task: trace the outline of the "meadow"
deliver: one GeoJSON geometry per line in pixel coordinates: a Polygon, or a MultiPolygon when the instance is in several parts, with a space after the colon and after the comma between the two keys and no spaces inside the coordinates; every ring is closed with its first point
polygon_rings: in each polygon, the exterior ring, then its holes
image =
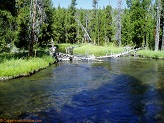
{"type": "Polygon", "coordinates": [[[96,56],[101,56],[115,54],[120,53],[124,51],[124,47],[116,47],[115,45],[111,44],[107,46],[98,46],[91,44],[85,44],[77,45],[63,44],[59,44],[58,47],[59,47],[59,51],[64,52],[65,52],[65,48],[70,46],[74,46],[77,48],[74,48],[74,54],[82,55],[86,54],[88,55],[92,55],[92,54],[96,56]]]}

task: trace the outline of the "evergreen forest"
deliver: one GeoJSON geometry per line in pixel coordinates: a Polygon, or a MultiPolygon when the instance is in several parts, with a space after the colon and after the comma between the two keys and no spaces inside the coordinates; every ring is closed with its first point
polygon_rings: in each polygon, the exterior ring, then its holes
{"type": "Polygon", "coordinates": [[[112,6],[108,5],[101,8],[97,6],[98,0],[92,0],[92,9],[80,9],[75,7],[79,2],[75,0],[71,0],[68,8],[63,8],[59,6],[54,8],[51,0],[0,0],[0,53],[7,52],[11,52],[14,50],[25,50],[29,51],[29,55],[32,56],[34,51],[40,48],[44,48],[49,45],[52,40],[56,44],[65,43],[76,44],[87,43],[91,43],[100,46],[114,44],[117,46],[131,46],[136,48],[141,47],[145,47],[151,50],[155,50],[155,51],[164,49],[164,0],[126,0],[127,8],[112,8],[112,6]]]}

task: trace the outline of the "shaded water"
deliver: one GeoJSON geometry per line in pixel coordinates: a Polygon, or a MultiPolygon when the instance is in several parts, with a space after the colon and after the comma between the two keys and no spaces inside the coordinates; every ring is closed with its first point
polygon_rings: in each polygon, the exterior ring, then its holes
{"type": "Polygon", "coordinates": [[[139,123],[160,123],[164,122],[164,73],[164,60],[152,60],[128,58],[118,58],[116,59],[107,59],[103,62],[85,62],[61,63],[58,65],[53,65],[32,76],[8,81],[0,82],[0,119],[24,119],[41,120],[46,123],[96,123],[139,123]]]}

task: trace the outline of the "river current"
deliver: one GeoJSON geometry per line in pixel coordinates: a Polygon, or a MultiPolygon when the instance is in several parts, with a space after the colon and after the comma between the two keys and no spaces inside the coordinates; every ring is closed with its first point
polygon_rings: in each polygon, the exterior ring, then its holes
{"type": "Polygon", "coordinates": [[[164,60],[157,60],[133,58],[109,58],[102,62],[64,62],[53,65],[29,77],[24,77],[16,79],[0,82],[0,120],[13,119],[22,119],[26,120],[30,119],[35,121],[40,120],[44,123],[160,123],[164,122],[164,60]]]}

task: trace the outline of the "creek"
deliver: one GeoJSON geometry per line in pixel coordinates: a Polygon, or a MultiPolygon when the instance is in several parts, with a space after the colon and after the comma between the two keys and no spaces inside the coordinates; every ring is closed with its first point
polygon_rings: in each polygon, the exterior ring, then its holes
{"type": "Polygon", "coordinates": [[[52,65],[45,69],[29,77],[24,77],[16,79],[0,82],[0,119],[24,119],[41,120],[45,123],[110,123],[159,123],[164,122],[164,60],[157,60],[134,58],[109,58],[102,62],[82,62],[78,61],[68,62],[63,62],[58,64],[52,65]]]}

